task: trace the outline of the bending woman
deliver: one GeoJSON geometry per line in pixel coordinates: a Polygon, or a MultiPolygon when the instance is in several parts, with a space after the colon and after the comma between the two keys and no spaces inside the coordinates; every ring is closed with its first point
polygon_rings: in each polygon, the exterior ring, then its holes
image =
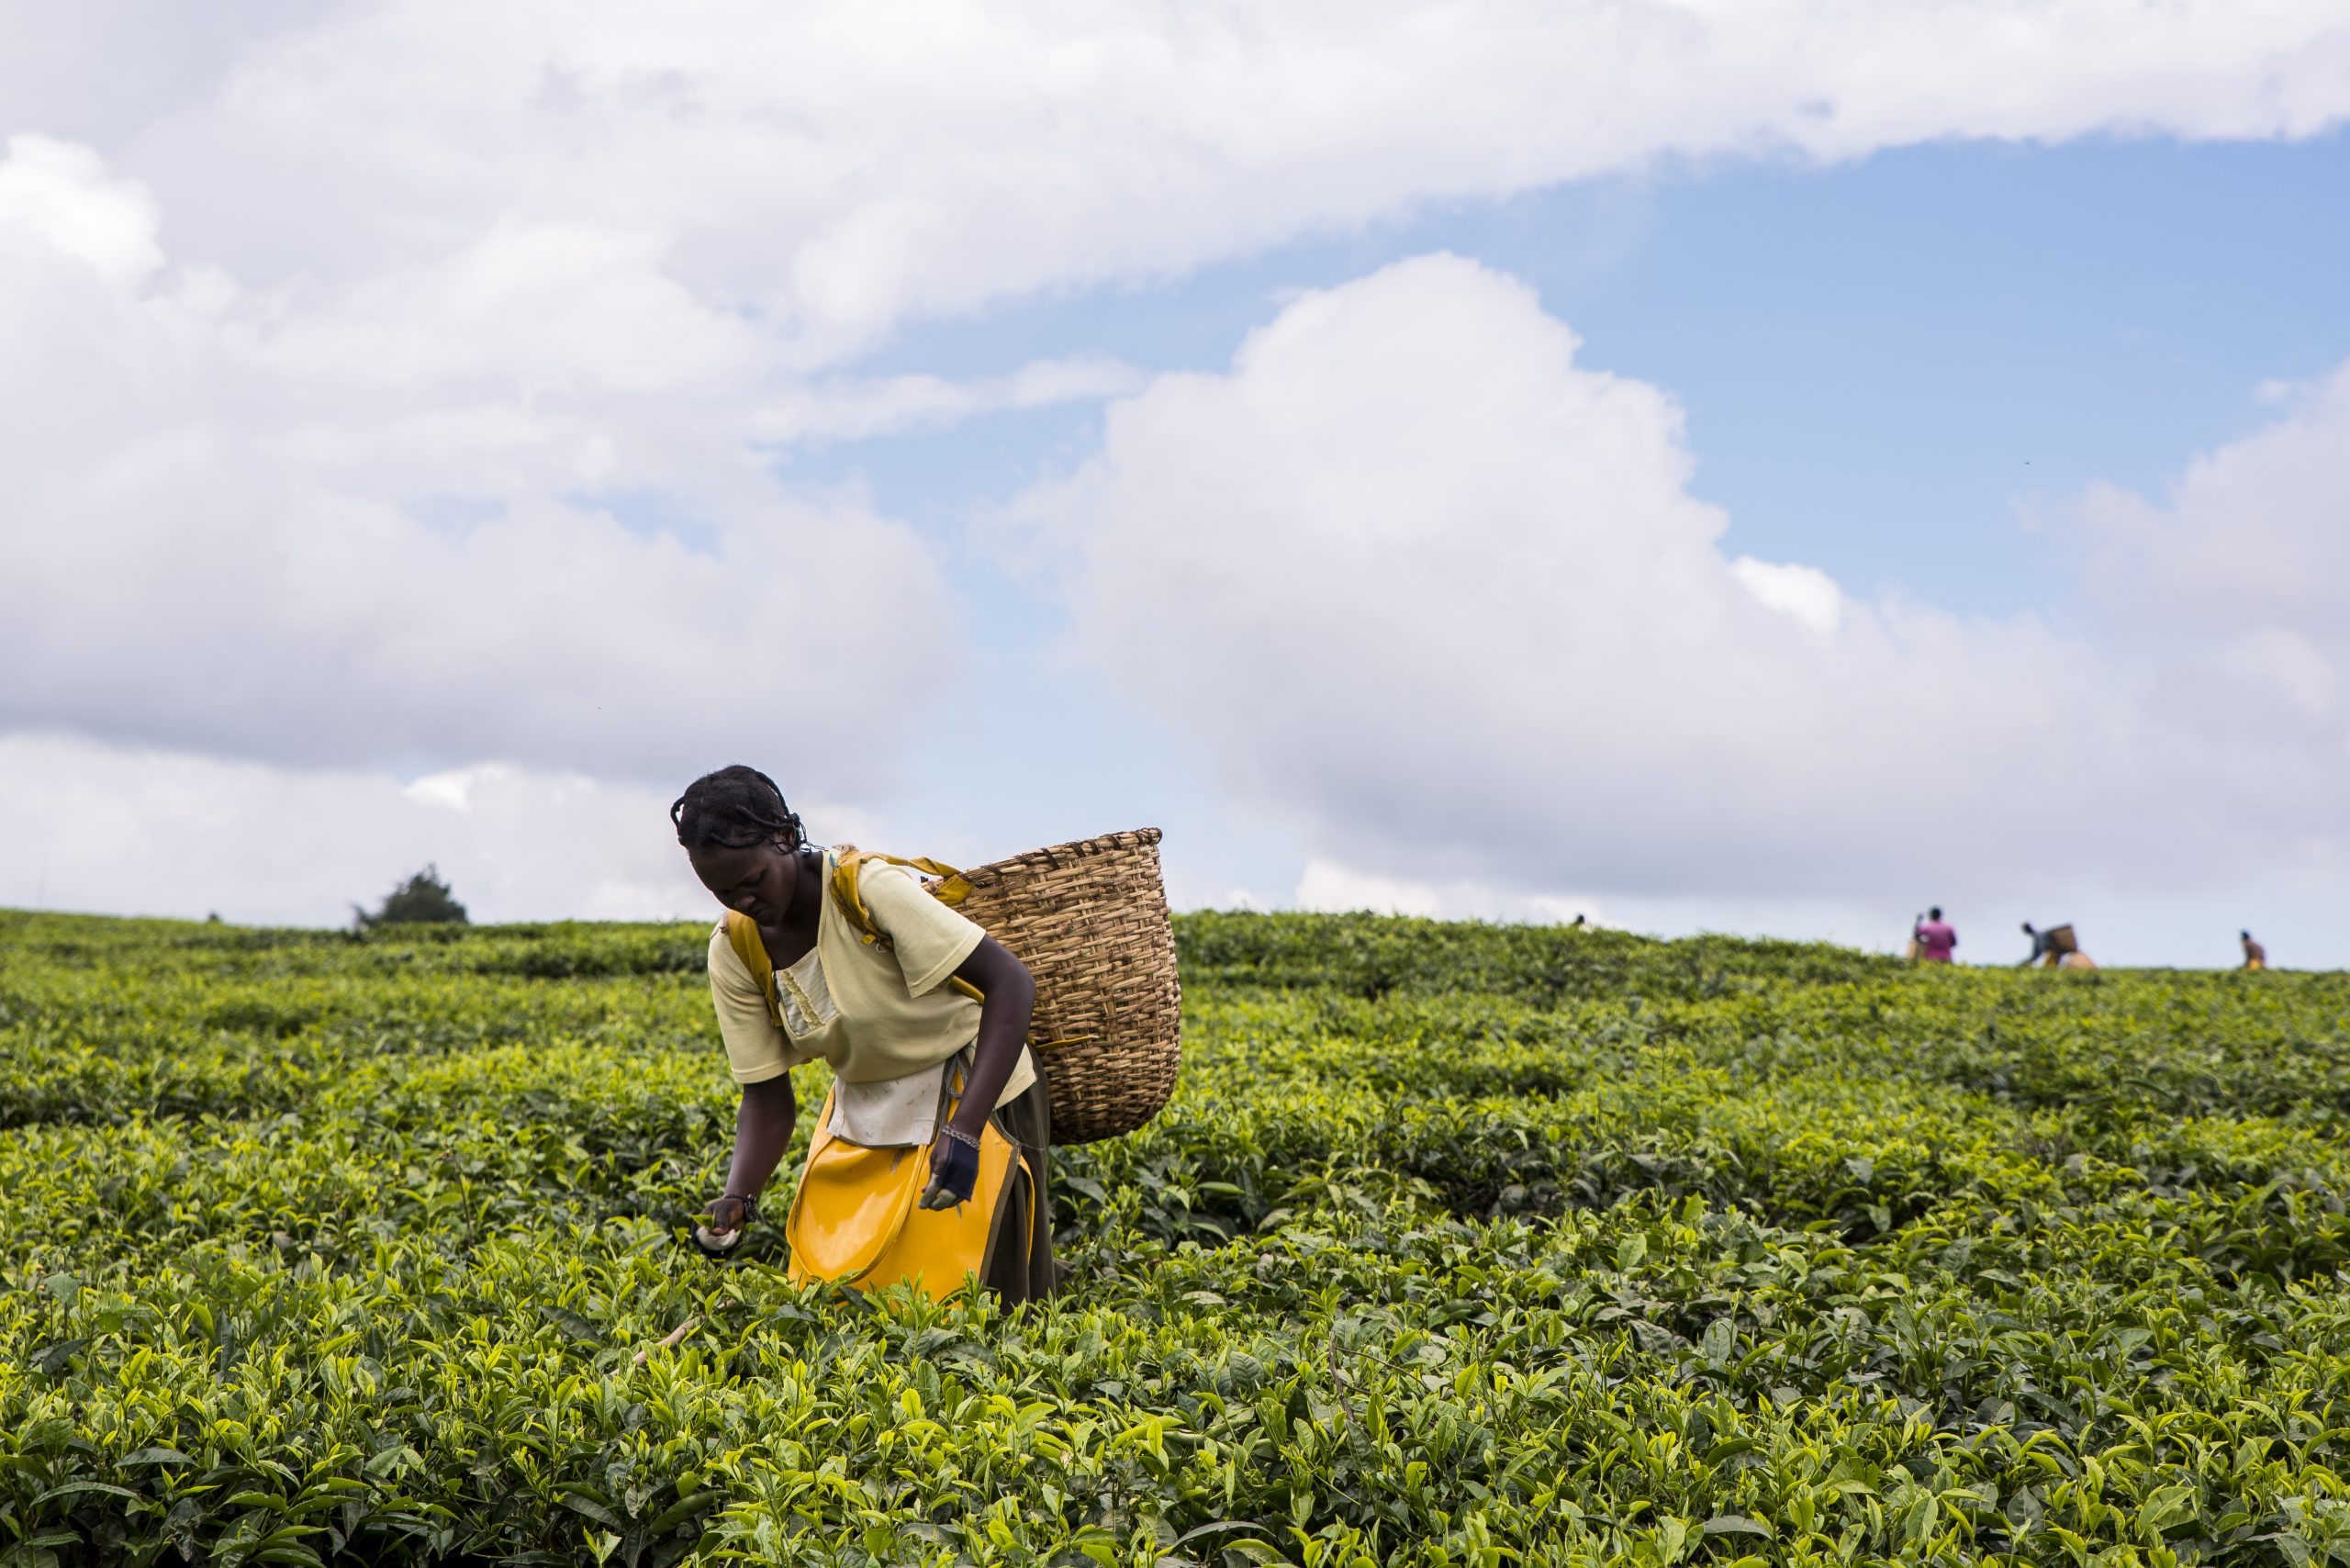
{"type": "MultiPolygon", "coordinates": [[[[721,1251],[736,1242],[790,1141],[798,1114],[789,1070],[821,1058],[834,1072],[832,1117],[817,1133],[854,1146],[894,1148],[913,1129],[927,1137],[942,1098],[959,1077],[963,1092],[929,1142],[930,1178],[919,1202],[924,1210],[957,1209],[970,1200],[980,1173],[982,1137],[990,1124],[1017,1148],[1005,1179],[1012,1186],[986,1248],[980,1282],[1011,1302],[1046,1296],[1055,1285],[1046,1166],[1051,1131],[1046,1087],[1026,1044],[1035,987],[1016,956],[896,866],[868,863],[857,868],[857,897],[871,919],[868,936],[829,894],[839,854],[809,842],[800,821],[766,774],[737,765],[699,778],[671,808],[678,839],[701,881],[737,919],[714,930],[707,958],[711,992],[733,1077],[743,1088],[726,1193],[710,1205],[704,1249],[721,1251]]],[[[811,1216],[818,1225],[855,1223],[855,1213],[811,1216]]],[[[804,1181],[799,1203],[819,1201],[804,1181]]]]}

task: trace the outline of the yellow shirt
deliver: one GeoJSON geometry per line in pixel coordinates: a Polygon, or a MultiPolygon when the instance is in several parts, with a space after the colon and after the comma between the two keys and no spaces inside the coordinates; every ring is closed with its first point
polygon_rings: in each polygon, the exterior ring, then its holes
{"type": "MultiPolygon", "coordinates": [[[[867,943],[829,895],[829,878],[837,859],[827,850],[823,881],[807,891],[821,899],[816,945],[801,960],[775,973],[786,1026],[778,1029],[768,1015],[762,983],[735,953],[722,921],[713,931],[707,961],[712,997],[733,1077],[739,1083],[763,1082],[805,1062],[823,1059],[845,1083],[879,1082],[932,1068],[975,1040],[981,1004],[944,984],[986,935],[980,927],[931,895],[907,868],[870,862],[859,870],[859,891],[876,926],[892,944],[867,943]]],[[[1024,1046],[998,1103],[1008,1103],[1035,1083],[1035,1069],[1024,1046]]]]}

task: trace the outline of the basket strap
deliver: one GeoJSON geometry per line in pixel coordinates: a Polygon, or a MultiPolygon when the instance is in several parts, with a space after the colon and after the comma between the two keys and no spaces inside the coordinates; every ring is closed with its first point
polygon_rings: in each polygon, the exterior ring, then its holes
{"type": "MultiPolygon", "coordinates": [[[[828,881],[836,908],[867,944],[890,948],[890,940],[878,927],[861,896],[858,879],[862,865],[869,861],[879,861],[917,870],[941,879],[926,890],[950,907],[959,905],[973,889],[958,871],[929,857],[904,857],[857,850],[852,846],[842,846],[828,881]]],[[[946,984],[973,1000],[984,1002],[983,992],[966,980],[950,976],[946,984]]]]}
{"type": "Polygon", "coordinates": [[[725,930],[731,946],[753,977],[761,983],[771,1022],[779,1029],[784,1025],[773,960],[767,951],[755,922],[736,911],[729,910],[724,913],[725,930]]]}

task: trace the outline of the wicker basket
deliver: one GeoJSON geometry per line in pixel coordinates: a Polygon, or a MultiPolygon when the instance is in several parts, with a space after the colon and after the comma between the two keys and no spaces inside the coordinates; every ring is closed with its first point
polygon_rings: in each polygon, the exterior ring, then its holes
{"type": "Polygon", "coordinates": [[[1159,830],[1148,827],[1042,848],[960,872],[971,890],[957,906],[1028,965],[1038,988],[1031,1033],[1048,1087],[1054,1143],[1075,1145],[1120,1136],[1145,1124],[1167,1103],[1178,1077],[1180,1034],[1180,986],[1158,854],[1159,830]]]}

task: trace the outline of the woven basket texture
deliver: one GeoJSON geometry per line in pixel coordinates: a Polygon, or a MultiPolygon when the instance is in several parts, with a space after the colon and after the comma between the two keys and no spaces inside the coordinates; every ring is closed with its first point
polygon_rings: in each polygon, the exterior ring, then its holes
{"type": "Polygon", "coordinates": [[[1143,828],[1041,848],[961,872],[972,890],[957,907],[1028,965],[1038,989],[1031,1032],[1047,1081],[1055,1144],[1077,1144],[1114,1137],[1144,1125],[1166,1103],[1177,1081],[1180,1049],[1180,983],[1158,854],[1159,829],[1143,828]]]}

